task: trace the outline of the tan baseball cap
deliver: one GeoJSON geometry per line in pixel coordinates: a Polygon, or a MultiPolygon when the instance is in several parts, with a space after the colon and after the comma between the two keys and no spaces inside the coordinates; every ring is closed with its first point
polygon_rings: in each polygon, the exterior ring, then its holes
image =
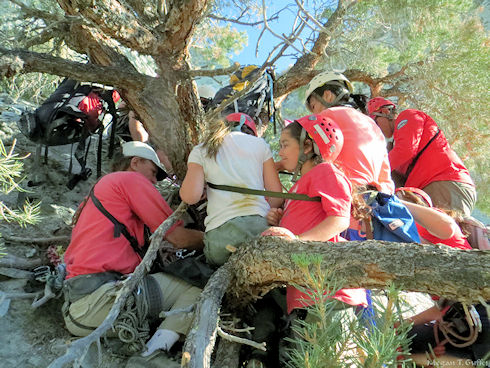
{"type": "Polygon", "coordinates": [[[122,145],[122,150],[123,156],[128,157],[139,157],[150,160],[156,165],[158,169],[157,176],[158,181],[162,180],[168,176],[156,153],[152,147],[145,143],[137,141],[130,141],[132,142],[127,142],[122,145]]]}

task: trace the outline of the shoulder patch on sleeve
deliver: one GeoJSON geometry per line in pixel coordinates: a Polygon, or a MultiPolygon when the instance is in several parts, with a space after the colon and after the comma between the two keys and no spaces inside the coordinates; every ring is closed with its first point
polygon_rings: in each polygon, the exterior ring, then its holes
{"type": "Polygon", "coordinates": [[[406,119],[402,120],[398,123],[398,124],[396,129],[399,130],[405,126],[407,124],[408,120],[406,119]]]}

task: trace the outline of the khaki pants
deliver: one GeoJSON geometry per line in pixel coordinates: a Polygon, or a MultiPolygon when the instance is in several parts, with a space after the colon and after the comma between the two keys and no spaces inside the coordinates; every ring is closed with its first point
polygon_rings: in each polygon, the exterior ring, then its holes
{"type": "MultiPolygon", "coordinates": [[[[113,305],[116,298],[122,287],[122,283],[118,281],[105,283],[93,292],[72,303],[65,302],[63,309],[64,318],[67,329],[75,336],[85,336],[89,334],[103,322],[113,305]]],[[[150,274],[157,282],[163,297],[163,311],[169,311],[181,309],[196,303],[201,293],[201,289],[190,285],[183,281],[173,276],[162,273],[150,274]]],[[[189,313],[180,313],[167,317],[161,324],[159,328],[171,330],[185,336],[190,328],[193,316],[193,312],[189,313]]]]}
{"type": "Polygon", "coordinates": [[[210,264],[219,266],[225,263],[228,259],[231,253],[226,247],[228,245],[235,246],[241,243],[246,242],[258,237],[264,231],[269,227],[265,218],[259,215],[253,215],[249,216],[242,216],[233,218],[216,228],[205,233],[204,238],[204,245],[205,243],[204,253],[206,257],[206,261],[210,264]]]}
{"type": "Polygon", "coordinates": [[[435,181],[422,188],[431,198],[434,206],[438,208],[456,210],[461,212],[466,215],[470,216],[477,198],[475,187],[469,184],[452,181],[435,181]]]}

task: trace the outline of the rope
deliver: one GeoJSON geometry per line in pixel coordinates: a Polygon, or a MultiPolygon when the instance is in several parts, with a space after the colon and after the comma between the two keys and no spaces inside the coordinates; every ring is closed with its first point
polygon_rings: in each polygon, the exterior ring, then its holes
{"type": "Polygon", "coordinates": [[[147,318],[148,314],[148,307],[144,288],[141,283],[127,299],[122,311],[114,324],[114,328],[120,341],[128,345],[128,351],[132,354],[141,351],[145,346],[145,342],[150,338],[150,326],[147,318]]]}
{"type": "Polygon", "coordinates": [[[469,311],[466,304],[462,304],[465,316],[465,319],[468,326],[469,332],[467,336],[462,336],[456,332],[454,328],[455,324],[451,322],[443,320],[438,321],[434,326],[434,333],[436,345],[443,345],[448,343],[455,347],[459,348],[463,348],[471,345],[477,340],[478,336],[478,328],[476,328],[478,324],[473,315],[469,311]],[[439,329],[446,339],[441,342],[439,341],[438,331],[439,329]],[[455,338],[463,342],[461,343],[456,342],[455,338]]]}

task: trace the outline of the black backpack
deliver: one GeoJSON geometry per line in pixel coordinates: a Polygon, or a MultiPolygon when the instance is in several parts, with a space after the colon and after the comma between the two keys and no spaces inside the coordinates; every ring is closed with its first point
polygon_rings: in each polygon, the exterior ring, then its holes
{"type": "MultiPolygon", "coordinates": [[[[112,95],[112,90],[107,90],[83,84],[71,79],[64,79],[50,97],[39,107],[33,112],[24,112],[20,118],[18,124],[20,130],[28,139],[45,147],[45,159],[47,159],[48,147],[78,143],[77,148],[74,155],[81,167],[81,172],[70,179],[68,186],[71,190],[81,178],[85,180],[91,175],[91,170],[85,167],[91,139],[87,140],[92,134],[99,133],[99,144],[97,158],[97,176],[101,176],[101,158],[103,125],[98,121],[96,126],[91,125],[87,114],[79,109],[79,105],[91,92],[95,92],[101,100],[107,103],[108,110],[112,117],[112,124],[116,124],[117,120],[115,106],[112,95]]],[[[72,163],[70,159],[70,175],[72,168],[72,163]]]]}
{"type": "MultiPolygon", "coordinates": [[[[263,111],[267,111],[267,117],[269,121],[274,117],[273,89],[274,77],[272,70],[265,69],[260,76],[246,94],[229,105],[223,110],[222,115],[225,116],[231,113],[240,112],[245,113],[254,119],[254,120],[259,127],[262,122],[259,116],[263,111]]],[[[249,82],[256,78],[258,73],[260,72],[260,68],[254,65],[250,65],[241,68],[230,76],[230,85],[222,88],[218,91],[211,102],[210,109],[214,108],[221,104],[224,100],[228,99],[248,86],[249,82]]]]}

